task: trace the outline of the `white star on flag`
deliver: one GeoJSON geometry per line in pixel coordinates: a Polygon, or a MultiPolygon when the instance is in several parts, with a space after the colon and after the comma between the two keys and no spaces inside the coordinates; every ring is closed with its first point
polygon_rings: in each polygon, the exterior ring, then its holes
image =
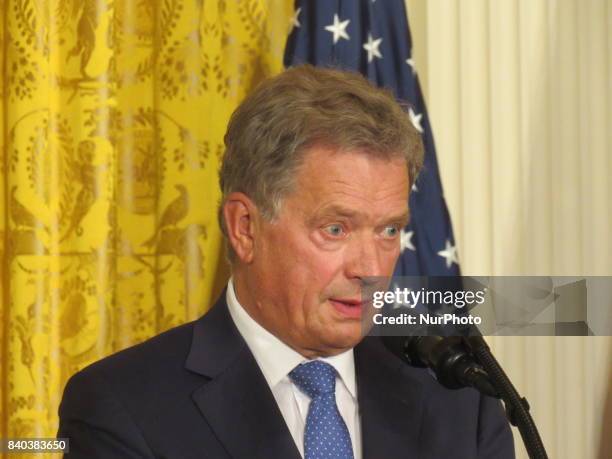
{"type": "MultiPolygon", "coordinates": [[[[400,301],[399,302],[397,298],[393,305],[393,309],[397,309],[406,307],[410,309],[411,305],[409,300],[406,304],[400,301]]],[[[398,284],[397,283],[393,283],[393,284],[389,290],[390,291],[395,291],[399,288],[400,288],[398,284]]],[[[404,290],[408,292],[407,295],[412,291],[414,290],[408,287],[404,287],[404,290]]]]}
{"type": "Polygon", "coordinates": [[[410,120],[415,128],[420,132],[418,133],[423,133],[423,129],[420,123],[421,123],[422,114],[416,114],[411,107],[410,109],[409,107],[409,116],[410,120]]]}
{"type": "Polygon", "coordinates": [[[298,8],[294,13],[293,18],[292,16],[291,22],[294,27],[299,28],[301,25],[299,21],[299,15],[301,11],[301,8],[298,8]]]}
{"type": "Polygon", "coordinates": [[[351,20],[346,20],[341,22],[337,14],[334,14],[334,20],[333,24],[326,26],[325,29],[333,34],[333,43],[336,44],[340,38],[344,39],[349,40],[350,38],[346,31],[347,27],[351,20]]]}
{"type": "Polygon", "coordinates": [[[449,240],[446,240],[445,249],[436,253],[441,257],[445,258],[446,263],[446,267],[449,268],[452,266],[452,262],[458,264],[457,251],[456,247],[451,244],[449,240]]]}
{"type": "Polygon", "coordinates": [[[412,243],[411,239],[414,233],[413,231],[404,231],[402,228],[401,232],[400,241],[401,252],[403,253],[406,249],[414,251],[416,250],[413,244],[412,243]]]}
{"type": "Polygon", "coordinates": [[[412,184],[411,190],[414,192],[418,192],[418,187],[416,186],[416,182],[412,184]]]}
{"type": "Polygon", "coordinates": [[[415,74],[416,73],[414,65],[414,60],[412,58],[408,58],[405,62],[410,66],[413,74],[415,74]]]}
{"type": "Polygon", "coordinates": [[[382,38],[377,38],[379,39],[374,40],[371,34],[368,34],[368,42],[363,44],[363,48],[367,51],[368,55],[368,63],[372,62],[374,57],[381,58],[383,57],[380,52],[379,47],[382,41],[382,38]]]}

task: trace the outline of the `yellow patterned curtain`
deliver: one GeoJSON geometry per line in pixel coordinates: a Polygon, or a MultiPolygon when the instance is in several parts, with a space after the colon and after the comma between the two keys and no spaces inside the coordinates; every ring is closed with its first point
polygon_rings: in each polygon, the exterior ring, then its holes
{"type": "Polygon", "coordinates": [[[54,437],[58,424],[57,409],[64,383],[71,374],[93,361],[202,314],[227,278],[216,220],[218,197],[217,173],[223,149],[222,138],[230,114],[247,92],[262,78],[281,70],[284,47],[292,13],[292,0],[0,0],[1,90],[0,236],[1,270],[0,437],[54,437]]]}

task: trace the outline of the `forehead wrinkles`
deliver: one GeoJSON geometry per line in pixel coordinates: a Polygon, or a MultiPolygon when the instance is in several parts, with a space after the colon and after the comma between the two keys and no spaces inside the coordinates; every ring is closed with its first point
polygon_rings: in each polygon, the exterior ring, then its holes
{"type": "Polygon", "coordinates": [[[363,203],[370,205],[376,205],[384,202],[389,203],[395,200],[407,202],[408,196],[407,181],[397,179],[397,175],[390,180],[386,180],[387,176],[380,177],[380,175],[374,174],[376,176],[370,177],[361,177],[357,175],[354,177],[331,177],[327,180],[323,178],[322,179],[314,180],[306,186],[304,191],[308,191],[314,199],[318,200],[318,208],[322,207],[331,203],[336,202],[339,204],[350,202],[363,203]]]}
{"type": "Polygon", "coordinates": [[[395,195],[403,193],[405,186],[403,181],[394,182],[386,180],[380,181],[380,177],[376,178],[368,178],[366,183],[359,182],[356,180],[341,178],[332,178],[326,184],[330,186],[329,194],[334,195],[350,197],[368,200],[378,201],[395,197],[395,195]],[[376,185],[374,186],[369,186],[366,190],[363,185],[376,185]]]}
{"type": "Polygon", "coordinates": [[[352,153],[339,153],[322,150],[307,152],[304,162],[297,169],[294,178],[294,189],[285,197],[289,200],[294,200],[298,207],[310,207],[310,210],[319,209],[325,205],[333,202],[375,206],[385,202],[399,201],[398,206],[408,202],[408,176],[403,159],[391,160],[372,158],[358,152],[352,153]]]}
{"type": "Polygon", "coordinates": [[[347,218],[359,222],[365,222],[386,223],[391,220],[403,220],[407,218],[408,212],[408,203],[406,197],[394,190],[393,191],[385,193],[384,197],[365,194],[354,195],[343,191],[337,191],[329,194],[309,209],[308,204],[304,203],[303,212],[310,221],[328,217],[332,218],[337,217],[347,218]]]}

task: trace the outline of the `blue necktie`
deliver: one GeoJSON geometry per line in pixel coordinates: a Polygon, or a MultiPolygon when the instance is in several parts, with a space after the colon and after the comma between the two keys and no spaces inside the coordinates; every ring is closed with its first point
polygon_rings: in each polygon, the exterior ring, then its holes
{"type": "Polygon", "coordinates": [[[299,365],[288,375],[301,391],[307,394],[311,400],[307,416],[304,437],[304,451],[305,459],[353,459],[353,453],[351,439],[346,425],[339,412],[336,402],[335,392],[336,374],[334,367],[323,361],[316,360],[299,365]]]}

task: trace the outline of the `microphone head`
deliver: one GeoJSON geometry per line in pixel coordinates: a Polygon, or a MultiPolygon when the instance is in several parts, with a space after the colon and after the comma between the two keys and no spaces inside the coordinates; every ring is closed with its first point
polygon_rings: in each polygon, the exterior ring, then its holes
{"type": "Polygon", "coordinates": [[[386,348],[393,354],[410,365],[418,367],[426,367],[426,364],[420,359],[415,345],[421,337],[417,336],[383,336],[382,340],[386,348]]]}
{"type": "Polygon", "coordinates": [[[499,397],[486,372],[471,353],[468,347],[461,337],[421,336],[383,336],[382,341],[389,351],[411,366],[428,368],[434,378],[443,386],[449,389],[458,389],[466,387],[472,387],[489,396],[499,397]]]}

